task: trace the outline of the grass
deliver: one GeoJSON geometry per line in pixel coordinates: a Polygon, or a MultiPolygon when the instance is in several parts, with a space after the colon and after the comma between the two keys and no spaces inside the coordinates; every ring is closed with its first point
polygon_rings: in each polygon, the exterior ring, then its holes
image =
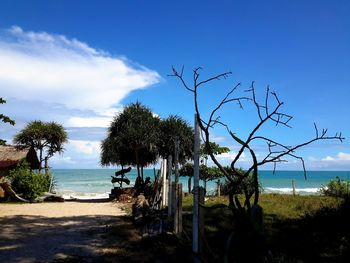
{"type": "MultiPolygon", "coordinates": [[[[269,252],[271,262],[340,262],[347,252],[341,252],[339,247],[346,251],[350,249],[350,236],[345,218],[350,219],[348,214],[339,214],[343,199],[321,196],[299,196],[272,194],[263,194],[260,198],[260,204],[263,208],[264,214],[264,228],[263,232],[258,231],[251,225],[237,221],[228,208],[210,209],[205,209],[205,223],[203,244],[204,248],[203,255],[212,262],[223,262],[225,253],[225,249],[230,233],[235,232],[235,238],[240,240],[241,244],[236,244],[237,249],[235,258],[239,262],[237,255],[242,254],[241,262],[255,261],[259,259],[248,257],[264,247],[269,252]]],[[[227,197],[209,197],[204,204],[209,208],[219,204],[228,204],[227,197]]],[[[192,207],[192,196],[184,197],[183,207],[184,211],[190,211],[192,207]]],[[[185,231],[191,232],[191,216],[184,219],[185,231]]],[[[231,247],[231,251],[235,249],[231,247]]]]}
{"type": "MultiPolygon", "coordinates": [[[[205,237],[202,241],[202,257],[207,259],[203,262],[223,262],[228,239],[231,233],[236,231],[227,254],[233,256],[237,262],[253,262],[260,258],[255,255],[264,254],[272,262],[347,262],[350,249],[350,205],[337,198],[320,196],[298,196],[271,194],[262,194],[259,202],[264,211],[264,232],[259,232],[246,221],[240,221],[233,215],[231,210],[227,208],[205,209],[205,226],[203,230],[205,237]]],[[[143,237],[140,228],[136,228],[127,217],[117,224],[111,223],[105,238],[108,245],[107,250],[112,262],[117,258],[119,262],[136,262],[140,259],[144,262],[191,262],[192,213],[192,196],[185,196],[183,200],[183,219],[184,233],[181,239],[167,235],[161,235],[157,237],[143,237]]],[[[227,197],[208,197],[206,201],[206,206],[211,207],[228,203],[227,197]]]]}

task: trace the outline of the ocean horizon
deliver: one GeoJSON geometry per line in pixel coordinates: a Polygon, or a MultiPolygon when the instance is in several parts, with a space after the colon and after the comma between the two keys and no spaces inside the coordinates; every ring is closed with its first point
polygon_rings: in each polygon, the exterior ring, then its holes
{"type": "MultiPolygon", "coordinates": [[[[111,177],[118,169],[100,168],[98,169],[51,169],[55,179],[54,182],[56,192],[62,195],[66,198],[103,198],[107,197],[113,187],[111,181],[111,177]]],[[[302,195],[312,195],[319,194],[320,188],[338,176],[342,179],[350,180],[350,171],[307,171],[307,178],[305,180],[303,171],[277,171],[263,170],[259,172],[259,179],[264,193],[274,193],[291,194],[293,190],[292,185],[293,180],[296,193],[302,195]]],[[[130,186],[134,185],[135,180],[137,176],[137,169],[132,169],[126,176],[130,181],[130,186]]],[[[216,187],[216,180],[207,182],[207,192],[214,195],[216,187]]],[[[183,185],[183,191],[188,193],[188,177],[180,177],[179,180],[183,185]]],[[[154,169],[144,169],[144,177],[149,176],[153,182],[155,176],[154,169]]],[[[223,182],[225,178],[219,179],[223,182]]],[[[202,180],[199,185],[203,185],[202,180]]]]}

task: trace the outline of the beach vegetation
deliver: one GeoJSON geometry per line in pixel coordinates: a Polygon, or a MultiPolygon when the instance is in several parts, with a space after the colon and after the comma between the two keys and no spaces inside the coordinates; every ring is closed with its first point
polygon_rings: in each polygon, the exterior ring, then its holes
{"type": "Polygon", "coordinates": [[[18,133],[15,135],[13,140],[17,145],[30,146],[34,147],[35,150],[39,152],[39,159],[40,165],[39,174],[43,166],[43,162],[45,162],[45,169],[48,169],[48,159],[52,157],[55,153],[63,153],[64,149],[63,145],[68,142],[68,136],[66,131],[62,125],[55,122],[31,121],[18,133]]]}
{"type": "Polygon", "coordinates": [[[160,139],[158,143],[159,154],[162,158],[166,159],[171,155],[174,163],[175,158],[174,154],[175,150],[176,141],[178,141],[178,162],[181,164],[194,157],[193,156],[194,132],[192,127],[183,119],[179,116],[171,115],[167,118],[160,121],[160,139]]]}
{"type": "MultiPolygon", "coordinates": [[[[202,144],[200,148],[200,164],[199,170],[200,169],[199,175],[200,173],[200,180],[202,180],[204,184],[204,189],[206,193],[206,186],[208,181],[210,181],[221,178],[225,176],[220,169],[215,166],[207,167],[208,156],[208,152],[206,144],[202,144]]],[[[193,163],[187,162],[182,165],[179,171],[180,176],[184,176],[188,177],[188,192],[191,193],[191,183],[194,172],[193,167],[193,163]]],[[[230,149],[227,147],[223,147],[216,143],[212,142],[208,145],[213,149],[213,154],[217,155],[230,152],[230,149]]],[[[192,149],[194,143],[192,140],[192,149]]],[[[226,168],[229,169],[229,167],[226,168]]]]}
{"type": "Polygon", "coordinates": [[[327,184],[326,185],[321,187],[320,192],[325,195],[327,196],[340,197],[349,197],[350,191],[350,181],[343,179],[337,176],[336,178],[332,180],[327,184]]]}
{"type": "Polygon", "coordinates": [[[33,200],[41,195],[45,192],[49,191],[51,179],[52,175],[50,174],[46,175],[41,173],[36,173],[30,169],[28,162],[22,162],[19,166],[14,169],[10,171],[9,176],[6,178],[10,181],[12,189],[20,196],[25,199],[29,200],[33,200]]]}
{"type": "Polygon", "coordinates": [[[166,158],[170,155],[174,158],[175,142],[177,139],[179,143],[179,162],[182,163],[191,158],[193,154],[193,129],[185,120],[178,116],[172,115],[163,120],[157,116],[155,116],[149,108],[139,102],[134,102],[125,107],[123,111],[114,118],[109,128],[107,137],[102,141],[101,148],[102,150],[100,160],[102,165],[118,165],[123,167],[127,165],[136,166],[138,174],[143,182],[143,169],[148,166],[157,162],[159,157],[166,158]]]}
{"type": "MultiPolygon", "coordinates": [[[[230,262],[261,262],[262,258],[268,262],[316,262],[334,262],[346,262],[341,260],[346,258],[350,250],[349,221],[350,217],[349,200],[323,196],[297,196],[281,194],[261,194],[260,203],[264,210],[263,217],[264,227],[262,232],[257,232],[256,228],[250,229],[250,223],[251,217],[246,217],[246,222],[241,222],[241,218],[231,212],[227,196],[215,197],[209,197],[201,208],[204,215],[203,220],[204,228],[201,234],[201,256],[209,262],[224,262],[225,258],[230,262]],[[232,243],[228,246],[227,239],[232,234],[232,243]]],[[[189,195],[183,198],[183,209],[188,212],[193,210],[193,197],[189,195]]],[[[184,232],[189,234],[192,229],[192,217],[184,215],[184,232]]],[[[244,195],[239,195],[240,202],[244,202],[244,195]]]]}
{"type": "MultiPolygon", "coordinates": [[[[15,126],[15,121],[6,115],[5,115],[1,113],[0,114],[0,121],[4,123],[7,123],[13,126],[14,124],[15,126]]],[[[0,145],[4,145],[6,144],[6,140],[4,140],[0,138],[0,145]]],[[[0,99],[0,104],[4,104],[6,103],[6,99],[5,101],[1,96],[0,99]]]]}

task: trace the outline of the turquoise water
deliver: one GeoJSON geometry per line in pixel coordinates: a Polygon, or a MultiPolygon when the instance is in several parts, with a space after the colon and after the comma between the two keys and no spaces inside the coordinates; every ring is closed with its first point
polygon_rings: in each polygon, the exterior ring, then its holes
{"type": "MultiPolygon", "coordinates": [[[[56,191],[61,194],[67,197],[73,196],[74,197],[82,197],[86,196],[88,198],[94,197],[98,198],[108,196],[113,186],[111,182],[111,176],[117,171],[113,169],[54,169],[53,172],[55,179],[56,191]]],[[[326,184],[337,176],[344,179],[350,179],[350,171],[308,171],[306,180],[305,181],[303,171],[278,171],[274,174],[270,171],[260,171],[259,174],[260,181],[265,192],[288,193],[292,193],[292,180],[294,180],[297,193],[302,194],[316,194],[321,186],[326,184]]],[[[127,178],[131,181],[131,185],[134,184],[137,174],[136,169],[132,169],[130,173],[127,174],[127,178]]],[[[154,173],[153,169],[144,169],[144,177],[150,176],[153,181],[154,178],[154,173]]],[[[215,189],[215,182],[207,182],[207,191],[213,193],[215,189]]],[[[183,188],[186,193],[187,189],[187,177],[180,177],[180,181],[183,185],[183,188]]]]}

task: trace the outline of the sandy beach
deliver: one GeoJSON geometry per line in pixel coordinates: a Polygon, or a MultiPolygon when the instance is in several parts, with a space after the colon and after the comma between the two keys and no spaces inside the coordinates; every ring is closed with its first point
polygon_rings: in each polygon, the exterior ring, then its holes
{"type": "Polygon", "coordinates": [[[0,223],[1,227],[0,236],[0,262],[60,262],[78,258],[80,262],[92,262],[101,261],[102,253],[102,236],[110,224],[117,222],[119,216],[126,215],[119,204],[108,202],[100,203],[82,202],[66,202],[62,203],[13,204],[0,204],[0,223]]]}

